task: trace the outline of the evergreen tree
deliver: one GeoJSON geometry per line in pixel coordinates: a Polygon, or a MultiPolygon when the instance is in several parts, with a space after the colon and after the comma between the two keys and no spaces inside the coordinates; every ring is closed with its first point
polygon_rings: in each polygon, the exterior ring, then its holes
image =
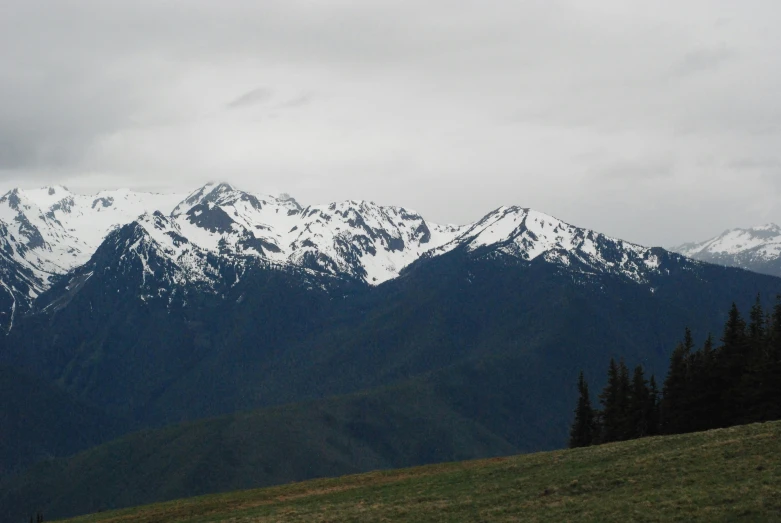
{"type": "Polygon", "coordinates": [[[728,427],[738,422],[744,417],[744,404],[743,400],[744,392],[742,388],[744,372],[746,368],[749,351],[748,339],[746,335],[746,325],[735,303],[733,303],[724,329],[722,340],[723,344],[717,355],[717,368],[715,374],[717,378],[716,386],[723,392],[721,401],[723,416],[720,423],[728,427]]]}
{"type": "Polygon", "coordinates": [[[722,340],[724,347],[733,348],[742,348],[745,338],[746,325],[735,303],[733,302],[730,309],[727,322],[725,323],[724,334],[722,340]]]}
{"type": "Polygon", "coordinates": [[[748,330],[747,349],[745,365],[737,393],[740,395],[740,403],[741,407],[734,422],[747,423],[766,420],[766,405],[764,400],[765,392],[765,379],[767,379],[767,369],[770,363],[770,342],[767,327],[766,318],[758,295],[756,301],[751,310],[748,330]]]}
{"type": "Polygon", "coordinates": [[[683,344],[686,355],[691,354],[695,347],[695,343],[694,342],[692,333],[689,327],[685,327],[684,339],[683,344]]]}
{"type": "Polygon", "coordinates": [[[690,354],[690,349],[686,343],[677,346],[672,353],[668,373],[663,386],[663,395],[661,407],[661,432],[665,434],[676,434],[684,431],[687,423],[686,417],[687,395],[688,391],[687,382],[687,361],[690,354]]]}
{"type": "Polygon", "coordinates": [[[619,441],[634,439],[636,430],[631,412],[630,397],[631,399],[632,389],[628,368],[622,358],[619,363],[619,378],[618,383],[619,385],[617,397],[617,410],[619,431],[618,436],[619,441]]]}
{"type": "Polygon", "coordinates": [[[628,405],[630,389],[630,384],[627,367],[623,361],[617,364],[612,357],[608,369],[608,379],[605,387],[599,397],[603,408],[601,412],[601,434],[600,441],[604,443],[629,439],[631,435],[631,422],[628,405]]]}
{"type": "Polygon", "coordinates": [[[628,404],[628,412],[631,423],[631,432],[628,439],[642,438],[651,434],[651,423],[653,404],[647,380],[645,378],[642,366],[637,366],[634,370],[628,404]]]}
{"type": "Polygon", "coordinates": [[[592,408],[588,386],[582,370],[579,375],[578,384],[579,397],[575,413],[575,418],[570,431],[570,438],[569,447],[573,448],[589,446],[595,443],[596,435],[595,415],[592,408]]]}
{"type": "Polygon", "coordinates": [[[765,314],[761,302],[761,296],[757,295],[755,303],[750,312],[750,321],[748,330],[748,334],[750,343],[753,347],[758,347],[764,345],[766,334],[766,323],[765,314]]]}
{"type": "Polygon", "coordinates": [[[756,405],[754,409],[755,415],[755,421],[765,421],[781,419],[781,296],[779,296],[773,309],[767,335],[765,350],[759,363],[758,378],[755,384],[757,390],[756,405]]]}
{"type": "Polygon", "coordinates": [[[649,431],[649,435],[656,435],[660,433],[660,422],[661,418],[660,407],[660,395],[656,381],[654,376],[652,375],[649,381],[649,419],[648,423],[649,431]]]}
{"type": "Polygon", "coordinates": [[[713,336],[712,334],[709,334],[704,344],[701,352],[705,360],[713,362],[715,358],[715,354],[713,336]]]}
{"type": "Polygon", "coordinates": [[[718,384],[716,362],[716,354],[713,342],[713,336],[709,335],[702,348],[697,355],[697,360],[690,373],[692,381],[692,387],[693,400],[690,413],[692,430],[699,431],[715,428],[722,426],[722,411],[721,392],[718,384]]]}
{"type": "Polygon", "coordinates": [[[600,442],[603,443],[617,441],[620,433],[620,414],[619,395],[620,383],[619,370],[618,366],[613,358],[611,358],[608,369],[608,377],[606,385],[599,397],[600,402],[602,406],[601,413],[601,427],[600,442]]]}

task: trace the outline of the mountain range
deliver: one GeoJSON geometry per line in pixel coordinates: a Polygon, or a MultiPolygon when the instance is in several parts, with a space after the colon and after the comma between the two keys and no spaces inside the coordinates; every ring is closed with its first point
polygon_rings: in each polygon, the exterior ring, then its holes
{"type": "Polygon", "coordinates": [[[742,268],[756,272],[777,276],[781,276],[781,227],[771,223],[755,227],[730,229],[715,237],[703,242],[688,243],[674,247],[670,250],[698,260],[723,265],[742,268]]]}
{"type": "MultiPolygon", "coordinates": [[[[246,263],[262,263],[355,280],[375,286],[398,276],[403,268],[419,258],[438,255],[465,244],[472,250],[485,245],[502,244],[502,250],[527,261],[541,255],[564,264],[571,253],[595,271],[616,271],[630,278],[642,279],[645,271],[654,269],[654,257],[648,249],[620,241],[620,248],[630,257],[617,263],[601,259],[600,242],[618,242],[589,231],[577,229],[549,216],[526,209],[511,207],[497,209],[476,223],[464,226],[444,226],[427,222],[417,213],[398,207],[380,206],[366,201],[350,201],[302,208],[294,199],[255,195],[234,189],[228,184],[209,184],[185,196],[135,193],[125,190],[101,192],[93,196],[75,195],[63,187],[49,187],[38,190],[13,190],[0,198],[0,238],[3,242],[3,326],[10,331],[14,316],[29,310],[37,297],[69,272],[87,264],[109,234],[130,223],[135,228],[138,244],[128,245],[135,258],[145,262],[150,247],[167,262],[170,282],[200,283],[214,288],[219,277],[209,260],[218,257],[240,270],[246,263]]],[[[145,264],[143,274],[152,272],[145,264]]]]}
{"type": "Polygon", "coordinates": [[[122,190],[85,198],[58,186],[37,191],[12,191],[0,199],[4,335],[0,339],[0,380],[12,383],[0,408],[0,419],[21,411],[44,413],[38,422],[21,426],[62,435],[71,445],[42,437],[23,447],[18,440],[0,442],[0,452],[17,457],[0,492],[0,516],[22,502],[50,508],[59,515],[185,495],[371,469],[554,448],[564,445],[576,394],[574,384],[581,369],[600,387],[606,361],[613,357],[641,363],[661,380],[671,351],[688,325],[699,339],[719,331],[733,300],[745,310],[759,293],[766,299],[781,293],[781,278],[697,261],[661,248],[645,247],[580,228],[534,210],[510,206],[494,210],[472,225],[433,225],[411,210],[358,201],[303,207],[290,197],[252,195],[225,184],[209,184],[187,195],[145,195],[122,190]],[[218,476],[203,479],[224,456],[226,463],[254,463],[254,468],[220,467],[218,476]],[[70,412],[84,420],[78,438],[66,424],[70,412]],[[67,455],[124,434],[124,438],[71,457],[67,455]],[[48,395],[32,396],[24,391],[43,382],[48,395]],[[46,410],[57,394],[63,410],[56,416],[46,410]],[[119,462],[128,467],[121,480],[111,473],[119,462]],[[154,469],[159,488],[149,489],[148,471],[154,469]],[[178,446],[181,459],[170,459],[170,445],[178,446]],[[15,476],[43,456],[48,461],[15,476]],[[292,452],[308,459],[279,461],[292,452]],[[134,456],[142,456],[148,467],[136,467],[134,456]],[[104,498],[89,497],[88,492],[105,492],[104,498]],[[82,497],[71,491],[77,481],[82,497]]]}

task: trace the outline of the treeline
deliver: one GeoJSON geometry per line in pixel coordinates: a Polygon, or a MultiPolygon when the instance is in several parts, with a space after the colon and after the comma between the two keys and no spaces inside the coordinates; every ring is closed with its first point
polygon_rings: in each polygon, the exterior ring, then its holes
{"type": "Polygon", "coordinates": [[[711,336],[697,349],[690,330],[686,329],[683,341],[673,351],[668,372],[662,390],[658,391],[654,376],[646,380],[642,366],[636,367],[631,377],[624,362],[609,361],[607,384],[598,398],[601,409],[593,408],[586,380],[581,371],[578,383],[579,397],[570,434],[570,448],[633,439],[659,434],[676,434],[713,429],[748,423],[781,419],[781,296],[770,314],[766,314],[758,297],[746,323],[735,303],[731,308],[718,347],[711,336]]]}

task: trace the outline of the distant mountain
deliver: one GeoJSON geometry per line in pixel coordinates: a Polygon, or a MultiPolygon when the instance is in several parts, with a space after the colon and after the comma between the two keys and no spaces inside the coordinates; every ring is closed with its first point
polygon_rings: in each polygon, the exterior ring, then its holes
{"type": "Polygon", "coordinates": [[[706,241],[698,243],[687,243],[671,249],[691,258],[717,264],[742,268],[756,272],[777,276],[781,276],[781,227],[773,223],[745,229],[734,229],[726,231],[720,235],[706,241]]]}

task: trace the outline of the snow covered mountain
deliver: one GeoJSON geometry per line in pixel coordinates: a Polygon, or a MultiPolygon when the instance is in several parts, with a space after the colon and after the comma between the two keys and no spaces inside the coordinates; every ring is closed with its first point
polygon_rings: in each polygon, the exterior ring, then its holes
{"type": "Polygon", "coordinates": [[[699,260],[717,264],[742,268],[756,272],[777,276],[781,276],[781,227],[775,224],[767,224],[760,226],[744,229],[739,228],[726,231],[720,235],[704,242],[684,244],[670,249],[686,256],[699,260]]]}
{"type": "Polygon", "coordinates": [[[237,190],[227,184],[209,185],[196,191],[181,203],[171,214],[169,236],[178,235],[188,239],[194,247],[223,255],[259,256],[273,263],[300,267],[332,275],[349,276],[375,285],[398,276],[399,272],[427,251],[453,239],[462,228],[427,223],[420,215],[400,207],[383,206],[363,201],[349,201],[303,208],[293,199],[254,195],[237,190]]]}
{"type": "Polygon", "coordinates": [[[9,329],[14,315],[30,308],[33,300],[60,276],[88,261],[111,231],[136,219],[140,214],[157,209],[171,210],[182,199],[183,195],[145,194],[126,190],[104,191],[92,196],[74,194],[61,185],[32,190],[15,189],[0,197],[0,271],[2,287],[0,291],[0,329],[9,329]]]}
{"type": "Polygon", "coordinates": [[[514,207],[499,207],[446,244],[430,252],[429,256],[441,254],[463,245],[467,250],[479,252],[480,250],[512,256],[525,261],[531,261],[539,258],[547,262],[568,268],[580,274],[610,274],[617,275],[638,283],[646,283],[652,274],[658,274],[663,270],[660,249],[647,248],[628,242],[611,238],[602,234],[573,226],[548,215],[529,209],[514,207]]]}
{"type": "Polygon", "coordinates": [[[480,256],[509,256],[522,262],[543,261],[584,277],[602,274],[616,275],[636,283],[647,283],[651,276],[665,271],[659,249],[649,249],[571,225],[537,211],[516,207],[500,207],[475,223],[463,226],[432,224],[411,210],[363,201],[351,201],[303,207],[290,197],[250,194],[225,183],[211,183],[187,195],[135,193],[127,190],[105,191],[93,196],[77,195],[60,186],[36,190],[13,190],[0,198],[0,240],[3,250],[0,260],[0,327],[9,330],[13,315],[28,310],[35,298],[68,273],[67,285],[78,286],[98,265],[92,259],[102,245],[116,254],[112,269],[135,273],[144,297],[176,294],[175,289],[191,283],[198,289],[214,291],[228,283],[236,285],[247,267],[261,265],[292,269],[308,274],[346,279],[374,286],[398,277],[403,269],[422,257],[431,258],[461,247],[480,256]]]}
{"type": "Polygon", "coordinates": [[[350,201],[302,208],[293,198],[249,194],[223,183],[206,185],[188,195],[138,193],[127,190],[103,191],[95,195],[78,195],[61,186],[30,190],[15,189],[0,197],[0,239],[4,248],[0,264],[0,327],[8,328],[12,309],[22,312],[30,308],[32,301],[62,276],[86,264],[110,234],[131,223],[137,224],[137,241],[128,246],[128,256],[137,258],[147,275],[153,274],[147,262],[153,251],[166,259],[167,273],[164,279],[171,283],[214,281],[222,277],[216,259],[238,267],[250,259],[378,284],[396,277],[401,270],[429,250],[453,239],[462,228],[427,223],[421,216],[398,207],[385,207],[367,202],[350,201]]]}
{"type": "Polygon", "coordinates": [[[641,284],[663,269],[656,251],[573,226],[536,211],[515,207],[501,207],[474,224],[463,226],[443,226],[427,222],[418,214],[400,207],[383,206],[363,201],[349,201],[303,208],[293,199],[249,194],[225,184],[209,184],[188,195],[169,215],[159,212],[145,214],[136,220],[137,237],[128,245],[126,255],[138,259],[137,266],[154,281],[166,280],[165,288],[189,282],[217,289],[218,280],[226,279],[219,260],[231,264],[230,277],[239,280],[247,264],[263,264],[306,271],[310,273],[349,279],[376,285],[397,277],[404,268],[420,258],[437,256],[459,247],[472,251],[508,255],[525,262],[540,259],[582,275],[613,274],[641,284]],[[149,260],[153,258],[166,259],[168,268],[164,275],[150,268],[149,260]]]}
{"type": "Polygon", "coordinates": [[[38,276],[45,281],[49,276],[62,274],[87,262],[111,230],[131,222],[143,213],[157,211],[170,212],[182,199],[183,195],[138,193],[127,190],[104,191],[92,196],[75,194],[60,186],[33,190],[14,189],[0,198],[0,220],[8,227],[8,237],[14,243],[16,257],[20,262],[34,270],[38,276]]]}

